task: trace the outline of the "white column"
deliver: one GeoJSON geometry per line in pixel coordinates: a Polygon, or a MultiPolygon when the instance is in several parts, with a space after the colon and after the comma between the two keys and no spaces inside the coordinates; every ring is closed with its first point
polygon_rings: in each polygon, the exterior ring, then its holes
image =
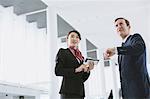
{"type": "Polygon", "coordinates": [[[41,94],[40,97],[40,99],[49,99],[49,96],[46,94],[41,94]]]}
{"type": "Polygon", "coordinates": [[[99,87],[101,94],[100,93],[101,96],[99,97],[106,99],[106,89],[105,80],[106,82],[105,77],[104,65],[103,56],[103,51],[104,53],[103,49],[99,49],[101,50],[98,50],[98,58],[100,61],[99,62],[99,66],[98,64],[99,68],[99,76],[98,76],[100,79],[100,89],[99,87]]]}
{"type": "Polygon", "coordinates": [[[37,96],[36,94],[35,99],[40,99],[40,94],[38,95],[37,96]]]}
{"type": "MultiPolygon", "coordinates": [[[[0,79],[2,79],[2,73],[3,75],[2,70],[2,30],[0,28],[0,79]]],[[[0,5],[0,17],[2,17],[2,13],[3,15],[2,11],[2,7],[0,5]]],[[[0,27],[2,27],[3,24],[0,23],[0,27]]],[[[1,22],[1,19],[0,20],[1,22]]]]}
{"type": "Polygon", "coordinates": [[[117,81],[118,81],[116,72],[117,72],[116,66],[114,61],[112,60],[110,60],[110,65],[112,78],[112,84],[113,94],[113,98],[115,99],[119,99],[119,89],[117,81]]]}
{"type": "MultiPolygon", "coordinates": [[[[86,39],[84,33],[83,34],[82,32],[81,37],[82,38],[79,45],[79,49],[80,49],[85,59],[86,58],[87,58],[86,45],[86,39]]],[[[85,99],[89,99],[90,95],[90,82],[89,84],[90,80],[90,76],[85,82],[84,84],[85,88],[85,99]]],[[[80,32],[80,31],[79,30],[79,32],[80,32]]],[[[91,77],[91,74],[90,75],[91,77]]]]}
{"type": "Polygon", "coordinates": [[[57,15],[55,9],[51,7],[49,7],[47,11],[47,30],[48,40],[49,52],[48,50],[49,54],[48,52],[49,56],[49,66],[50,78],[49,76],[50,82],[50,87],[49,91],[50,99],[59,99],[59,79],[56,75],[55,77],[54,67],[55,69],[55,58],[58,51],[58,45],[57,30],[57,15]]]}
{"type": "Polygon", "coordinates": [[[147,49],[147,67],[149,75],[150,75],[150,42],[149,44],[150,40],[150,27],[149,29],[150,25],[150,3],[147,7],[148,13],[147,19],[148,25],[148,33],[147,31],[148,35],[148,40],[147,38],[148,42],[147,40],[147,47],[146,45],[147,49]]]}
{"type": "MultiPolygon", "coordinates": [[[[148,22],[148,32],[147,32],[148,34],[147,35],[148,35],[148,39],[147,39],[148,41],[147,42],[149,42],[150,41],[150,28],[149,27],[150,27],[150,4],[148,5],[147,10],[148,10],[148,15],[147,18],[148,18],[148,21],[147,22],[148,22]]],[[[150,53],[150,43],[147,43],[147,46],[146,47],[147,47],[147,58],[149,58],[147,59],[147,63],[150,64],[150,56],[149,56],[150,54],[148,54],[148,53],[150,53]]],[[[148,67],[148,66],[147,66],[148,67]]],[[[150,70],[149,71],[150,71],[150,70]]],[[[150,73],[150,72],[149,73],[150,73]]]]}

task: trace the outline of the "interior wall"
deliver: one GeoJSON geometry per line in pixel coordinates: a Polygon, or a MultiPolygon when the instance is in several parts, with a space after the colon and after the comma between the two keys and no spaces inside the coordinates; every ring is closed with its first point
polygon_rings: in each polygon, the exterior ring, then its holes
{"type": "Polygon", "coordinates": [[[1,99],[14,99],[13,96],[0,96],[1,99]]]}
{"type": "Polygon", "coordinates": [[[13,13],[13,8],[11,7],[3,8],[1,5],[0,7],[0,55],[0,80],[8,82],[23,84],[31,84],[31,83],[47,81],[49,80],[48,61],[48,56],[47,51],[48,53],[47,44],[47,40],[46,29],[39,29],[36,27],[36,23],[27,23],[25,15],[22,15],[18,16],[13,13]]]}

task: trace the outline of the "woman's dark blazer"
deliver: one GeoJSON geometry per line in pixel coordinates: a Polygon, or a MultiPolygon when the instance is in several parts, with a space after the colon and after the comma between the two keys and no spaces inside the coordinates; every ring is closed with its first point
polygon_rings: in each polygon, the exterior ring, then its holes
{"type": "Polygon", "coordinates": [[[150,94],[150,85],[149,78],[147,70],[146,61],[146,47],[144,41],[140,35],[138,34],[133,34],[135,35],[130,35],[127,39],[125,43],[122,47],[119,47],[117,48],[119,57],[121,57],[121,59],[119,59],[119,64],[121,84],[123,95],[123,99],[150,99],[150,98],[148,98],[150,94]]]}
{"type": "Polygon", "coordinates": [[[56,63],[55,72],[56,76],[63,76],[63,78],[61,88],[59,93],[62,94],[73,94],[79,96],[83,96],[83,97],[85,96],[84,85],[84,80],[85,82],[88,78],[90,74],[90,73],[81,72],[79,73],[75,73],[75,68],[79,67],[83,62],[79,63],[78,61],[73,54],[68,48],[66,49],[62,49],[61,47],[58,52],[56,58],[56,63]]]}

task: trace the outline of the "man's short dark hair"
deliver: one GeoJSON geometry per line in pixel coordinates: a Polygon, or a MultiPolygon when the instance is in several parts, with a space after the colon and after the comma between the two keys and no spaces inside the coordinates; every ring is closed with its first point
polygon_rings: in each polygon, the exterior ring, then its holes
{"type": "Polygon", "coordinates": [[[130,22],[126,19],[122,17],[118,17],[120,18],[116,18],[115,21],[115,22],[120,19],[121,19],[125,20],[126,24],[126,25],[130,27],[130,22]]]}

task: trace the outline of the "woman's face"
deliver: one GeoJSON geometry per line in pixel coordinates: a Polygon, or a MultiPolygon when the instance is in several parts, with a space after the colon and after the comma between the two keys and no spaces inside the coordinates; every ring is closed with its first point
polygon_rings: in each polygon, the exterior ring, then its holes
{"type": "Polygon", "coordinates": [[[67,38],[67,41],[68,47],[77,47],[80,41],[78,34],[74,32],[71,32],[67,38]]]}

